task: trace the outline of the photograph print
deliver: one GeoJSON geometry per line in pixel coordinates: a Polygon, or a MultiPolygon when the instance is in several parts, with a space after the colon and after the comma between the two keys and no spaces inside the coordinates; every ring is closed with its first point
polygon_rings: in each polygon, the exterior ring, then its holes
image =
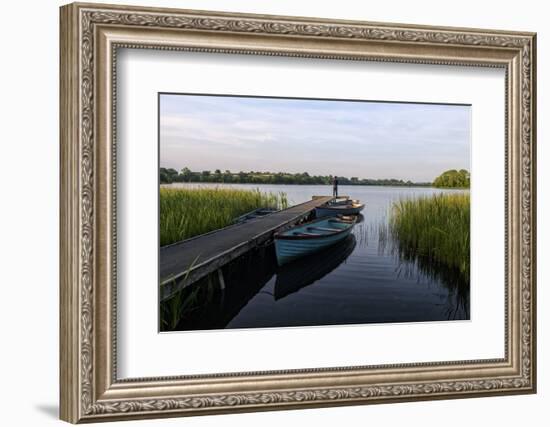
{"type": "Polygon", "coordinates": [[[471,105],[448,104],[172,93],[158,94],[159,125],[159,328],[161,332],[201,330],[447,321],[470,320],[470,153],[471,105]]]}

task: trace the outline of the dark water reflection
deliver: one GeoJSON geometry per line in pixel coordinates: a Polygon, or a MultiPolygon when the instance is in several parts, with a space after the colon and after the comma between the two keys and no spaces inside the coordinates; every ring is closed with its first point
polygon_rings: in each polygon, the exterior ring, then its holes
{"type": "MultiPolygon", "coordinates": [[[[183,330],[323,325],[399,322],[458,320],[469,319],[469,282],[458,272],[413,256],[401,254],[387,231],[389,208],[392,202],[401,198],[433,194],[443,191],[429,188],[351,187],[342,187],[340,193],[359,199],[366,203],[363,221],[357,224],[351,236],[336,247],[281,268],[277,267],[272,245],[257,251],[225,269],[226,290],[217,292],[208,303],[181,319],[176,329],[183,330]]],[[[265,191],[286,192],[292,204],[311,199],[312,195],[327,193],[329,189],[318,186],[251,186],[265,191]]]]}
{"type": "Polygon", "coordinates": [[[275,300],[279,300],[306,287],[315,283],[330,273],[343,263],[353,251],[356,245],[356,237],[352,234],[342,241],[335,245],[322,251],[303,258],[297,262],[291,263],[277,269],[273,295],[275,300]]]}

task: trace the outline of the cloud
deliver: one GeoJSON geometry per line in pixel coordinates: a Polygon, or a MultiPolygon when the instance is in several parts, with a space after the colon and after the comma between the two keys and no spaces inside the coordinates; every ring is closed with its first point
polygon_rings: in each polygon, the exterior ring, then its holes
{"type": "Polygon", "coordinates": [[[185,166],[195,170],[223,169],[301,172],[306,171],[313,174],[331,174],[369,178],[383,178],[394,177],[407,180],[430,181],[447,168],[469,168],[470,144],[470,110],[469,106],[278,99],[180,95],[161,95],[160,141],[161,165],[180,169],[185,166]]]}

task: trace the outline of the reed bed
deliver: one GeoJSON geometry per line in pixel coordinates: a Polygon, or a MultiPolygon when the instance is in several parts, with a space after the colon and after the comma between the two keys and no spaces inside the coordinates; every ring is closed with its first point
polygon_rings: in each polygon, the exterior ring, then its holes
{"type": "Polygon", "coordinates": [[[407,258],[419,257],[457,269],[466,277],[469,278],[470,261],[470,197],[469,193],[450,194],[446,193],[432,196],[412,199],[404,199],[394,203],[390,220],[390,231],[397,241],[400,253],[407,258]]]}
{"type": "Polygon", "coordinates": [[[230,225],[236,217],[258,208],[271,208],[284,209],[289,205],[285,193],[263,193],[258,190],[251,190],[228,188],[162,188],[160,190],[160,245],[163,246],[209,232],[230,225]]]}

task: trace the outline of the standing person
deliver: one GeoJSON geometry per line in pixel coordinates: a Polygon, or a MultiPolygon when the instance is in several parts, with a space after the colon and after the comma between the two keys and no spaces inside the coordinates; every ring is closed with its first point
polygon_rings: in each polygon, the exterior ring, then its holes
{"type": "Polygon", "coordinates": [[[333,181],[333,196],[336,197],[338,196],[338,181],[337,176],[334,176],[333,181]]]}

